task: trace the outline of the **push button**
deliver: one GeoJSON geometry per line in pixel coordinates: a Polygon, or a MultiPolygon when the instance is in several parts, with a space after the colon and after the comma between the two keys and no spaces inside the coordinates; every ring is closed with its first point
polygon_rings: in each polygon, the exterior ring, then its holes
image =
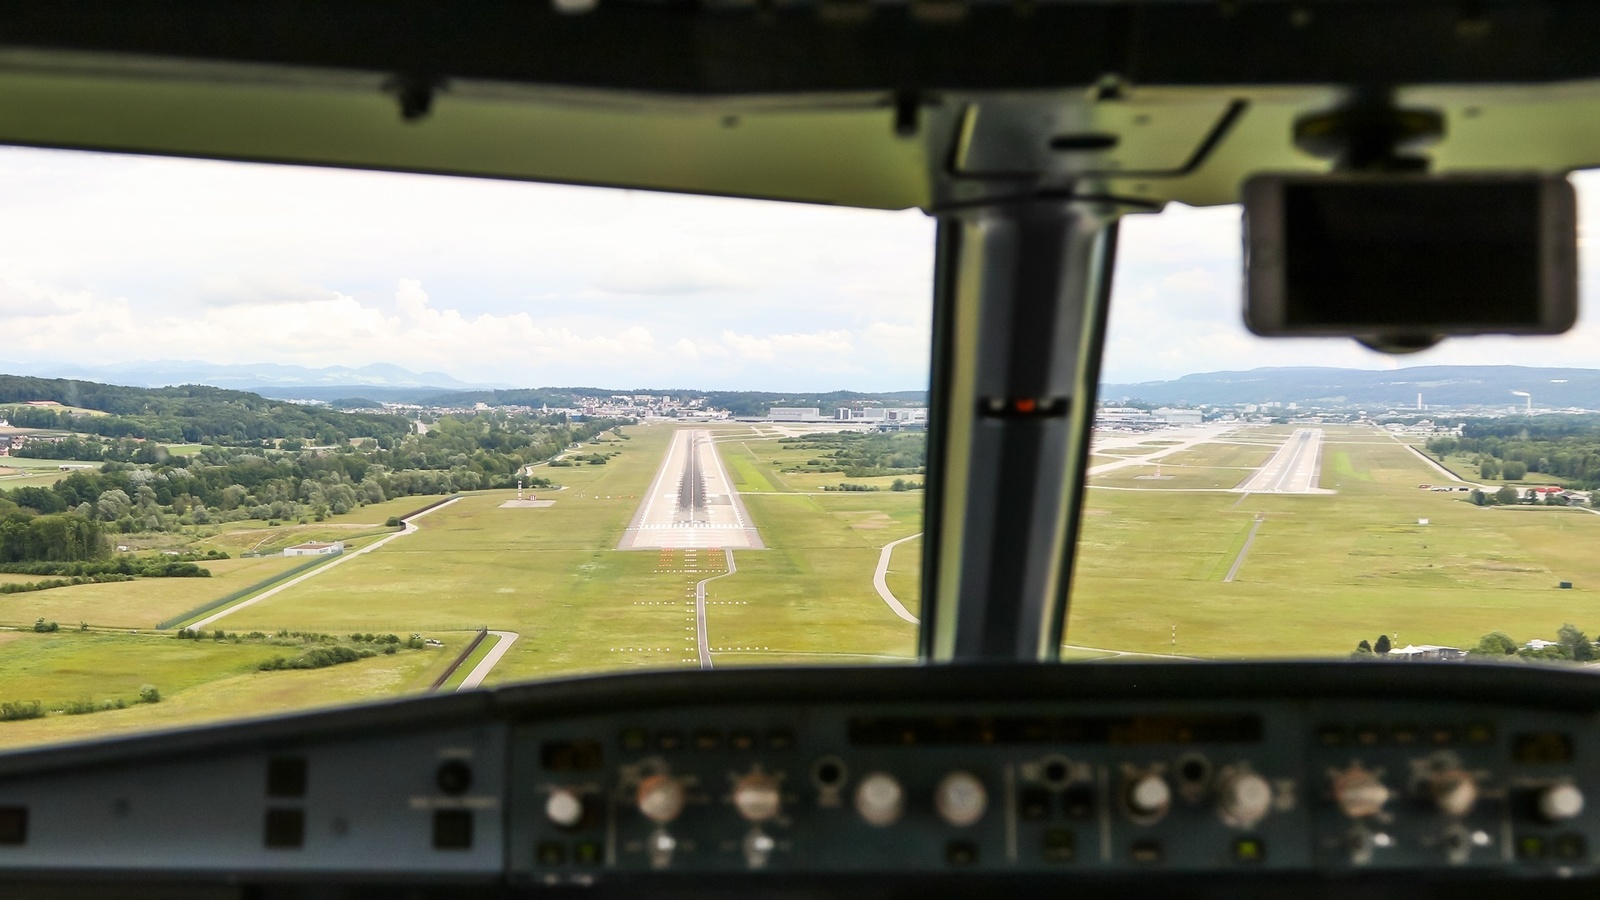
{"type": "Polygon", "coordinates": [[[1265,857],[1265,846],[1261,839],[1254,837],[1240,837],[1233,843],[1233,853],[1235,860],[1241,863],[1258,863],[1263,861],[1265,857]]]}
{"type": "Polygon", "coordinates": [[[975,843],[968,841],[949,841],[946,846],[945,856],[947,863],[953,867],[969,867],[976,864],[978,860],[978,849],[975,843]]]}
{"type": "Polygon", "coordinates": [[[1045,861],[1056,863],[1069,862],[1075,859],[1075,837],[1072,830],[1065,828],[1051,828],[1046,831],[1043,837],[1042,855],[1045,861]]]}
{"type": "Polygon", "coordinates": [[[1049,792],[1041,788],[1027,788],[1019,792],[1018,801],[1018,814],[1023,820],[1032,821],[1043,821],[1049,819],[1052,802],[1052,798],[1049,792]]]}

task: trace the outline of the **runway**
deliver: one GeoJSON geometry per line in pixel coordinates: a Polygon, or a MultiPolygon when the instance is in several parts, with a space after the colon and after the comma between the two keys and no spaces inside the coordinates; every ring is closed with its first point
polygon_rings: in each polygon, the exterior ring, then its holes
{"type": "Polygon", "coordinates": [[[723,466],[709,432],[703,429],[681,429],[674,437],[655,478],[617,549],[762,549],[764,545],[723,466]]]}
{"type": "Polygon", "coordinates": [[[1320,448],[1323,431],[1319,428],[1300,428],[1293,433],[1265,464],[1232,491],[1243,493],[1307,494],[1332,492],[1317,487],[1320,470],[1320,448]]]}

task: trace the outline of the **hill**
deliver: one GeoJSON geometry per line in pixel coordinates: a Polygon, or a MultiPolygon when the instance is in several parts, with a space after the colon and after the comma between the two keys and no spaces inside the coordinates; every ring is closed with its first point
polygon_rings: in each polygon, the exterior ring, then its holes
{"type": "Polygon", "coordinates": [[[1600,370],[1511,366],[1421,366],[1389,370],[1364,370],[1324,367],[1281,367],[1193,374],[1169,381],[1103,385],[1099,395],[1104,402],[1135,400],[1159,404],[1194,405],[1225,405],[1278,402],[1320,407],[1415,408],[1418,393],[1428,408],[1490,407],[1504,408],[1525,406],[1527,399],[1516,392],[1531,394],[1534,408],[1567,408],[1600,409],[1600,370]]]}

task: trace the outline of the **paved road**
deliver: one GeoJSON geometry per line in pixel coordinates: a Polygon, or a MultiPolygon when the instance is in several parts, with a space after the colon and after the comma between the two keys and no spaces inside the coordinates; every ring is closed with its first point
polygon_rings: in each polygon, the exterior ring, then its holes
{"type": "Polygon", "coordinates": [[[1233,582],[1249,551],[1264,520],[1264,516],[1258,514],[1244,544],[1228,572],[1223,580],[1226,584],[1233,582]]]}
{"type": "Polygon", "coordinates": [[[339,555],[327,563],[317,567],[287,582],[272,588],[254,597],[224,609],[186,628],[197,630],[235,612],[270,598],[309,579],[320,575],[354,559],[376,550],[394,540],[418,531],[415,520],[459,501],[460,496],[409,517],[403,521],[403,530],[385,537],[366,547],[356,551],[339,555]]]}
{"type": "Polygon", "coordinates": [[[461,691],[477,688],[519,637],[518,632],[492,631],[487,632],[497,637],[498,642],[467,676],[456,690],[461,691]]]}
{"type": "Polygon", "coordinates": [[[1178,442],[1145,455],[1122,459],[1089,467],[1086,474],[1092,477],[1126,467],[1144,465],[1200,444],[1214,441],[1217,437],[1231,430],[1234,426],[1207,425],[1130,434],[1096,437],[1091,447],[1091,454],[1101,451],[1137,447],[1144,442],[1154,440],[1174,440],[1178,442]]]}
{"type": "Polygon", "coordinates": [[[1323,432],[1321,428],[1300,428],[1295,431],[1268,461],[1259,468],[1258,472],[1233,490],[1244,493],[1270,493],[1283,494],[1332,493],[1316,487],[1320,471],[1320,445],[1323,432]]]}
{"type": "Polygon", "coordinates": [[[652,483],[632,521],[619,542],[618,549],[763,549],[760,537],[726,471],[708,430],[685,428],[676,432],[652,483]]]}
{"type": "Polygon", "coordinates": [[[874,586],[878,594],[898,617],[913,624],[920,624],[920,620],[908,610],[893,594],[888,587],[886,579],[893,549],[898,545],[921,537],[921,532],[887,543],[881,550],[880,557],[874,575],[874,586]]]}
{"type": "Polygon", "coordinates": [[[713,667],[709,646],[708,631],[706,616],[706,586],[711,581],[731,575],[737,571],[732,549],[725,549],[726,563],[726,571],[720,574],[699,581],[696,585],[696,625],[699,662],[702,669],[709,669],[713,667]]]}

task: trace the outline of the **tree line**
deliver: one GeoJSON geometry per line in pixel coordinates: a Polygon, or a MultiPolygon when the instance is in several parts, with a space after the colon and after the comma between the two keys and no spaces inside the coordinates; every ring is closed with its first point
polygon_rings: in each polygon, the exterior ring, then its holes
{"type": "Polygon", "coordinates": [[[1518,416],[1493,419],[1461,419],[1461,436],[1441,436],[1428,439],[1426,446],[1429,453],[1442,460],[1447,456],[1466,456],[1476,464],[1482,478],[1515,481],[1537,474],[1541,480],[1558,482],[1567,487],[1590,489],[1600,487],[1600,416],[1588,415],[1518,416]]]}

